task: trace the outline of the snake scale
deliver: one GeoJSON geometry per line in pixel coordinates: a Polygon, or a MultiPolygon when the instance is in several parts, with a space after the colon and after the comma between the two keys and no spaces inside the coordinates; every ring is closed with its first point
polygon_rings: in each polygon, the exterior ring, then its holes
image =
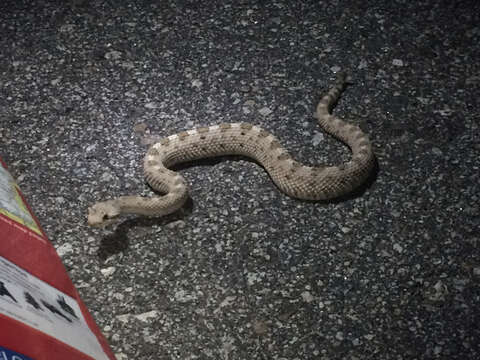
{"type": "Polygon", "coordinates": [[[210,157],[228,155],[243,155],[253,159],[264,167],[277,187],[286,194],[294,198],[310,200],[327,200],[347,194],[364,182],[369,175],[374,164],[374,156],[369,138],[358,126],[347,123],[331,114],[331,109],[345,88],[347,80],[345,73],[340,73],[336,82],[317,105],[316,114],[319,124],[325,131],[348,145],[352,153],[350,161],[337,166],[325,166],[309,167],[295,161],[281,145],[275,136],[260,127],[246,123],[227,123],[206,127],[202,127],[178,133],[163,139],[151,146],[144,159],[144,176],[152,188],[164,195],[151,197],[133,196],[123,196],[110,200],[95,203],[88,211],[88,224],[94,226],[104,226],[115,220],[119,215],[128,213],[156,217],[167,215],[181,208],[188,198],[188,185],[180,174],[170,170],[169,167],[184,162],[210,157]]]}

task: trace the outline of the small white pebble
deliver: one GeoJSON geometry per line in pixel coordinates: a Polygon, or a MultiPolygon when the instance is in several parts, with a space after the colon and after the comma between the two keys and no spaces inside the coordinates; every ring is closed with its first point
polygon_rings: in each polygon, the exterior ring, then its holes
{"type": "Polygon", "coordinates": [[[392,63],[394,66],[398,66],[400,67],[404,65],[402,60],[398,59],[393,59],[392,63]]]}
{"type": "Polygon", "coordinates": [[[393,249],[398,252],[400,253],[404,250],[403,249],[400,245],[396,243],[396,244],[393,245],[393,249]]]}
{"type": "Polygon", "coordinates": [[[149,319],[158,317],[159,312],[155,310],[151,310],[153,311],[146,312],[138,315],[133,316],[137,319],[143,322],[147,322],[149,319]]]}
{"type": "Polygon", "coordinates": [[[109,268],[105,268],[100,270],[103,276],[104,275],[105,277],[109,277],[110,276],[115,272],[116,268],[114,267],[107,267],[109,268]]]}
{"type": "Polygon", "coordinates": [[[309,291],[303,291],[301,295],[303,300],[307,303],[311,303],[315,299],[311,294],[309,291]]]}
{"type": "Polygon", "coordinates": [[[267,116],[272,113],[272,110],[267,107],[263,107],[263,108],[259,110],[259,113],[263,116],[267,116]]]}
{"type": "Polygon", "coordinates": [[[73,248],[71,244],[70,243],[66,243],[56,248],[57,254],[61,257],[62,257],[67,254],[73,252],[73,248]]]}
{"type": "Polygon", "coordinates": [[[336,65],[336,66],[331,67],[330,70],[334,73],[336,73],[340,71],[341,69],[341,67],[336,65]]]}
{"type": "Polygon", "coordinates": [[[130,357],[123,353],[115,353],[115,356],[116,360],[128,360],[129,358],[130,357]]]}
{"type": "Polygon", "coordinates": [[[127,323],[132,316],[131,314],[125,314],[121,315],[117,315],[115,318],[119,321],[123,323],[127,323]]]}
{"type": "Polygon", "coordinates": [[[62,79],[61,77],[57,77],[56,79],[51,80],[50,84],[53,86],[55,86],[59,84],[62,79]]]}
{"type": "Polygon", "coordinates": [[[343,226],[345,227],[341,227],[341,231],[345,234],[349,233],[351,232],[351,228],[347,227],[343,226]]]}
{"type": "Polygon", "coordinates": [[[324,135],[322,133],[318,132],[316,132],[312,139],[312,143],[314,146],[318,146],[320,143],[324,141],[324,135]]]}
{"type": "Polygon", "coordinates": [[[199,89],[201,88],[203,84],[200,80],[196,79],[192,81],[192,87],[197,87],[195,88],[199,89]]]}
{"type": "Polygon", "coordinates": [[[246,107],[247,106],[243,106],[242,109],[243,114],[247,115],[251,113],[251,112],[250,108],[246,107]]]}
{"type": "Polygon", "coordinates": [[[174,221],[166,225],[167,228],[172,229],[179,229],[184,228],[186,224],[185,221],[181,220],[176,220],[178,221],[174,221]]]}
{"type": "Polygon", "coordinates": [[[88,145],[85,150],[86,153],[89,153],[93,151],[94,149],[95,151],[96,145],[97,144],[90,144],[92,145],[88,145]]]}
{"type": "Polygon", "coordinates": [[[101,175],[100,180],[103,182],[111,182],[109,181],[113,180],[113,178],[112,174],[108,172],[105,172],[101,175]]]}
{"type": "Polygon", "coordinates": [[[112,50],[112,51],[105,53],[104,57],[107,59],[110,59],[115,60],[121,58],[122,53],[118,51],[112,50]]]}
{"type": "Polygon", "coordinates": [[[399,218],[401,214],[400,212],[396,210],[392,210],[390,213],[393,217],[398,218],[399,218]]]}
{"type": "Polygon", "coordinates": [[[144,106],[149,109],[154,109],[158,108],[158,105],[154,102],[148,102],[150,103],[146,103],[144,106]]]}
{"type": "Polygon", "coordinates": [[[368,67],[368,62],[364,59],[362,59],[357,67],[357,69],[364,69],[368,67]]]}

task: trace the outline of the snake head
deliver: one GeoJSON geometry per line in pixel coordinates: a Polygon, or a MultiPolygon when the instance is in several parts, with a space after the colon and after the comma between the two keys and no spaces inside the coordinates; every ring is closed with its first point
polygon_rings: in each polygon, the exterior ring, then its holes
{"type": "Polygon", "coordinates": [[[120,213],[119,207],[116,205],[114,201],[104,201],[106,202],[97,203],[92,206],[88,209],[88,225],[96,227],[103,227],[115,222],[116,218],[120,213]]]}

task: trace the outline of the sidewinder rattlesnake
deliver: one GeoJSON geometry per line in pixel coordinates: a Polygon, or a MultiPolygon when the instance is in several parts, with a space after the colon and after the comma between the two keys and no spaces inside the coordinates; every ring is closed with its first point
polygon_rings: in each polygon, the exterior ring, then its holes
{"type": "Polygon", "coordinates": [[[188,197],[188,185],[182,176],[168,168],[178,163],[216,156],[231,155],[243,155],[253,159],[265,168],[273,181],[281,191],[294,198],[310,200],[327,200],[347,194],[364,182],[369,175],[374,164],[374,156],[368,136],[357,126],[347,123],[330,113],[333,106],[346,86],[347,79],[345,73],[340,73],[336,82],[329,91],[320,101],[316,110],[316,116],[321,127],[327,132],[348,145],[353,153],[349,161],[338,166],[328,166],[308,167],[294,160],[280,144],[275,136],[257,126],[245,123],[223,124],[198,128],[176,134],[163,139],[151,146],[144,159],[144,175],[151,188],[165,195],[152,197],[132,196],[121,196],[114,199],[96,203],[88,209],[88,224],[94,226],[103,226],[110,223],[121,214],[129,213],[157,217],[167,215],[181,208],[188,197]]]}

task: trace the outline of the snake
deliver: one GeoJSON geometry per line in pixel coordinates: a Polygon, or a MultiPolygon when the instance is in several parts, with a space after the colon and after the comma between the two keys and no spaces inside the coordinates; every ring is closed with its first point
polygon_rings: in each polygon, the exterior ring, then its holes
{"type": "Polygon", "coordinates": [[[341,72],[329,90],[320,100],[316,108],[315,116],[323,130],[347,145],[352,152],[349,161],[333,166],[307,166],[295,160],[280,143],[274,135],[260,127],[249,123],[225,123],[183,131],[164,138],[150,146],[144,158],[144,176],[148,184],[157,194],[149,197],[133,195],[121,196],[109,200],[97,202],[88,209],[87,223],[91,226],[102,227],[117,221],[121,214],[131,214],[150,217],[160,217],[173,213],[182,208],[189,196],[189,187],[182,175],[170,169],[173,165],[217,156],[240,155],[252,159],[264,168],[278,189],[290,197],[305,200],[331,200],[348,194],[365,182],[371,173],[375,158],[369,138],[358,126],[347,122],[332,114],[332,109],[345,89],[349,79],[345,73],[341,72]]]}

